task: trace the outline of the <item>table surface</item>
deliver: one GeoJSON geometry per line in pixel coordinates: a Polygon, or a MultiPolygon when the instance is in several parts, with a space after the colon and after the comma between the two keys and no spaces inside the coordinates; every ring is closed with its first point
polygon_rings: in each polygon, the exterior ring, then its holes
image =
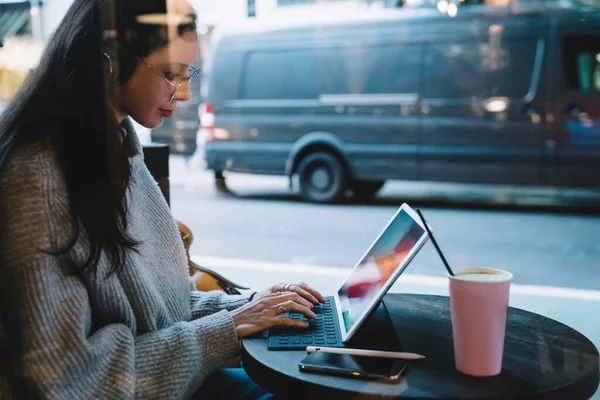
{"type": "Polygon", "coordinates": [[[477,378],[464,375],[455,369],[449,301],[448,297],[425,295],[388,293],[383,299],[404,351],[422,354],[428,358],[410,363],[403,379],[396,383],[363,380],[303,372],[299,371],[298,364],[307,354],[303,351],[268,351],[265,338],[251,338],[243,340],[242,357],[244,368],[257,383],[279,396],[286,398],[372,398],[428,399],[435,398],[449,399],[460,398],[497,399],[511,398],[542,399],[588,399],[595,393],[600,379],[598,350],[585,336],[565,325],[540,315],[509,307],[502,373],[498,376],[486,378],[477,378]]]}

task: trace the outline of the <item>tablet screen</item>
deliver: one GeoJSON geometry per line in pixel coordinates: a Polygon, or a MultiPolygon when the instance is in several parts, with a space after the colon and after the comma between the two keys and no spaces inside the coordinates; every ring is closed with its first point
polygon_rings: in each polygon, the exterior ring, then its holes
{"type": "Polygon", "coordinates": [[[348,333],[361,318],[363,314],[369,310],[370,306],[381,294],[382,289],[392,284],[391,280],[396,279],[409,260],[427,238],[427,232],[402,207],[394,218],[379,236],[342,286],[338,292],[339,305],[343,320],[343,329],[348,333]]]}

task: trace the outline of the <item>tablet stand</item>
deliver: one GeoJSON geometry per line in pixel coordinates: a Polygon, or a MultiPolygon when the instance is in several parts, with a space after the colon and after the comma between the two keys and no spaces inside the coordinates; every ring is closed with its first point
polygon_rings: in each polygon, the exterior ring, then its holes
{"type": "Polygon", "coordinates": [[[402,351],[403,347],[394,327],[383,300],[380,300],[378,305],[373,310],[353,337],[344,347],[375,350],[390,351],[402,351]]]}

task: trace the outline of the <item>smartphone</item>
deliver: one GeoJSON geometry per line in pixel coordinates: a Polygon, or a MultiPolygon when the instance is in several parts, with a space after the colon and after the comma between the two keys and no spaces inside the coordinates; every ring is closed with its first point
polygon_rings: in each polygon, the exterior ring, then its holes
{"type": "Polygon", "coordinates": [[[362,356],[343,354],[329,353],[321,351],[316,351],[311,353],[299,363],[299,369],[303,372],[312,372],[359,378],[372,379],[398,380],[405,370],[408,364],[407,360],[378,357],[362,356]]]}

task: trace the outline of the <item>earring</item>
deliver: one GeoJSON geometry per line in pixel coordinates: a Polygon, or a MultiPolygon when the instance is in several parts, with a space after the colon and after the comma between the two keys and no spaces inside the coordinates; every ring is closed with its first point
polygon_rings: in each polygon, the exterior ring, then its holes
{"type": "Polygon", "coordinates": [[[113,71],[112,62],[111,57],[105,52],[101,50],[102,54],[108,59],[109,63],[109,76],[111,76],[113,71]]]}

